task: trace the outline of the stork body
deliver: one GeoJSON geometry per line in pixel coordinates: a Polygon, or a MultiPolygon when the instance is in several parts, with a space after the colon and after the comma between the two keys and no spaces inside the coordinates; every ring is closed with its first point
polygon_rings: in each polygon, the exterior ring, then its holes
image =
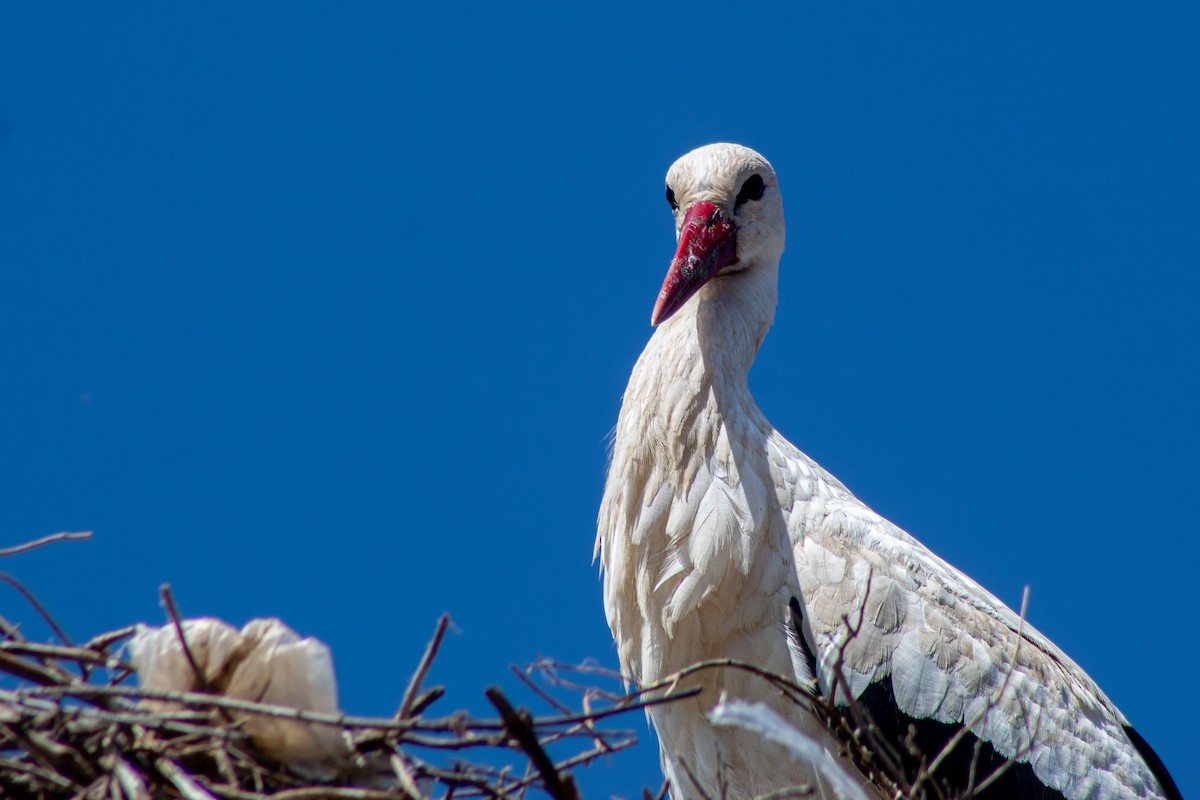
{"type": "MultiPolygon", "coordinates": [[[[606,612],[627,678],[645,686],[700,661],[731,657],[804,682],[814,677],[827,696],[845,702],[832,675],[840,651],[851,694],[904,725],[969,727],[1001,761],[1014,756],[1022,764],[1001,796],[1065,797],[1069,800],[1179,796],[1158,761],[1102,692],[1074,662],[987,591],[860,502],[846,487],[775,431],[756,406],[747,384],[748,370],[773,319],[785,226],[776,176],[767,161],[749,148],[722,144],[701,148],[681,158],[668,173],[668,198],[675,212],[679,246],[651,319],[658,327],[635,366],[623,399],[599,521],[597,547],[602,562],[606,612]],[[805,621],[801,638],[789,624],[789,604],[795,599],[805,621]],[[849,637],[844,619],[862,615],[857,634],[849,637]]],[[[651,709],[673,798],[745,798],[799,784],[813,784],[819,795],[834,796],[813,771],[750,733],[711,726],[705,716],[721,694],[765,703],[833,749],[823,728],[751,673],[729,668],[695,674],[688,682],[705,688],[698,697],[651,709]]]]}

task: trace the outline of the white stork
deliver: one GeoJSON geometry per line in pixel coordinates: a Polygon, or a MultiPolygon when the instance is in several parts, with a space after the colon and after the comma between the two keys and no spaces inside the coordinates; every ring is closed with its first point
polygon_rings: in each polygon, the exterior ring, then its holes
{"type": "MultiPolygon", "coordinates": [[[[748,390],[747,373],[773,319],[785,226],[777,175],[761,155],[740,145],[713,144],[684,155],[668,171],[666,195],[674,213],[678,247],[651,317],[654,333],[631,374],[619,418],[597,527],[606,612],[626,679],[646,686],[704,659],[739,659],[802,682],[815,678],[824,695],[846,702],[832,675],[840,646],[844,651],[844,675],[852,694],[874,714],[881,728],[901,737],[912,727],[919,743],[938,746],[965,724],[971,733],[939,774],[963,788],[976,737],[982,741],[979,772],[1013,757],[1017,762],[986,796],[1095,800],[1180,797],[1161,761],[1082,669],[993,595],[874,511],[770,426],[748,390]],[[848,638],[844,621],[862,611],[858,634],[848,638]],[[802,636],[790,622],[789,605],[803,616],[802,636]]],[[[739,729],[713,726],[706,715],[720,696],[762,702],[832,748],[823,730],[754,674],[729,668],[695,674],[688,683],[705,687],[696,698],[651,709],[673,798],[746,798],[811,781],[819,796],[836,796],[812,769],[793,762],[781,749],[739,729]]]]}

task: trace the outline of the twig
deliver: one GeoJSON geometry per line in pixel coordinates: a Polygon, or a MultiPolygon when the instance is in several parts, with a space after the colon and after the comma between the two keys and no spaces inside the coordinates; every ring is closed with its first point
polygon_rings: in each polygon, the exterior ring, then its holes
{"type": "Polygon", "coordinates": [[[499,689],[493,686],[485,689],[485,695],[498,711],[509,733],[524,750],[540,774],[546,790],[555,800],[579,800],[579,796],[573,780],[569,773],[560,773],[541,745],[534,731],[528,712],[524,710],[515,711],[499,689]]]}
{"type": "Polygon", "coordinates": [[[528,688],[555,709],[564,714],[569,714],[573,712],[561,703],[531,680],[525,672],[514,665],[509,665],[510,672],[516,677],[528,688]]]}
{"type": "Polygon", "coordinates": [[[199,666],[191,650],[185,634],[182,622],[172,595],[169,583],[165,583],[160,586],[160,596],[162,604],[174,628],[183,651],[196,679],[198,688],[204,692],[210,691],[209,682],[204,672],[199,666]]]}
{"type": "Polygon", "coordinates": [[[981,795],[994,783],[1010,768],[1016,763],[1015,758],[1008,758],[991,773],[986,779],[982,781],[976,786],[970,789],[968,796],[973,797],[981,795]]]}
{"type": "MultiPolygon", "coordinates": [[[[930,764],[928,772],[932,774],[947,756],[976,725],[986,721],[988,715],[1000,702],[1018,666],[1018,662],[1024,635],[1023,631],[1027,613],[1030,594],[1030,588],[1027,584],[1023,589],[1011,668],[1006,673],[1000,687],[969,723],[964,717],[962,726],[948,742],[930,764]]],[[[982,789],[975,786],[976,769],[982,746],[977,742],[969,769],[966,793],[968,797],[978,794],[982,789]]],[[[984,782],[990,785],[998,776],[999,769],[984,782]]],[[[979,741],[983,740],[983,736],[978,736],[979,741]]]]}
{"type": "Polygon", "coordinates": [[[18,627],[0,615],[0,632],[6,637],[14,641],[23,641],[25,640],[18,627]]]}
{"type": "Polygon", "coordinates": [[[8,584],[18,591],[35,610],[64,644],[71,646],[72,642],[65,632],[58,624],[53,617],[29,590],[14,577],[6,573],[0,572],[0,580],[8,584]]]}
{"type": "MultiPolygon", "coordinates": [[[[100,652],[83,647],[67,647],[55,645],[21,642],[0,642],[0,650],[18,654],[36,655],[42,658],[50,657],[66,661],[81,662],[106,666],[110,665],[113,661],[112,657],[100,652]]],[[[127,663],[120,666],[131,667],[127,663]]]]}
{"type": "Polygon", "coordinates": [[[409,711],[410,718],[419,716],[430,706],[445,694],[445,687],[437,686],[421,693],[413,703],[409,711]]]}
{"type": "Polygon", "coordinates": [[[401,786],[414,800],[419,800],[421,793],[402,755],[398,753],[393,753],[389,759],[389,763],[401,786]]]}
{"type": "Polygon", "coordinates": [[[589,663],[574,665],[563,665],[551,659],[539,658],[530,665],[530,669],[535,669],[541,673],[552,686],[582,694],[590,692],[609,701],[618,702],[626,696],[626,692],[615,692],[603,691],[592,685],[586,685],[566,680],[559,675],[559,671],[567,671],[582,675],[602,677],[627,686],[629,682],[619,672],[589,663]]]}
{"type": "Polygon", "coordinates": [[[132,768],[129,763],[114,752],[110,754],[107,759],[111,764],[112,771],[125,796],[129,800],[152,800],[143,780],[137,771],[132,768]]]}
{"type": "Polygon", "coordinates": [[[105,650],[113,644],[136,633],[138,625],[130,625],[110,632],[96,636],[79,647],[92,650],[105,650]]]}
{"type": "Polygon", "coordinates": [[[23,680],[29,681],[44,686],[60,686],[71,679],[70,675],[20,658],[0,649],[0,669],[10,673],[23,680]]]}
{"type": "Polygon", "coordinates": [[[58,541],[77,541],[90,539],[93,535],[93,531],[81,531],[77,532],[61,532],[53,534],[25,543],[5,548],[0,548],[0,557],[10,556],[26,552],[58,541]]]}
{"type": "Polygon", "coordinates": [[[700,782],[692,770],[688,762],[685,758],[680,757],[678,760],[679,765],[683,768],[686,776],[691,782],[697,794],[704,800],[713,800],[707,793],[704,786],[700,782]]]}
{"type": "Polygon", "coordinates": [[[405,691],[399,708],[395,716],[398,721],[408,718],[412,713],[413,704],[435,656],[439,648],[450,620],[449,614],[443,614],[439,618],[433,635],[415,671],[411,677],[405,691]]]}
{"type": "Polygon", "coordinates": [[[305,711],[292,707],[267,704],[195,692],[172,692],[147,690],[129,686],[102,686],[82,684],[22,688],[13,693],[20,698],[31,697],[64,697],[68,696],[81,698],[108,697],[163,701],[184,705],[227,709],[312,723],[335,726],[359,725],[366,727],[407,731],[415,727],[411,721],[403,723],[383,718],[359,717],[337,714],[327,714],[305,711]]]}
{"type": "Polygon", "coordinates": [[[197,783],[195,779],[171,760],[164,758],[159,758],[156,763],[156,767],[163,777],[170,781],[186,800],[215,800],[215,798],[197,783]]]}
{"type": "Polygon", "coordinates": [[[26,774],[39,779],[67,791],[74,791],[78,786],[54,770],[43,767],[39,765],[20,761],[14,759],[0,758],[0,774],[10,771],[16,774],[26,774]]]}
{"type": "Polygon", "coordinates": [[[213,794],[233,800],[323,800],[328,797],[334,800],[395,800],[403,796],[394,791],[347,787],[316,786],[291,789],[268,793],[246,791],[213,783],[196,775],[195,781],[213,794]]]}

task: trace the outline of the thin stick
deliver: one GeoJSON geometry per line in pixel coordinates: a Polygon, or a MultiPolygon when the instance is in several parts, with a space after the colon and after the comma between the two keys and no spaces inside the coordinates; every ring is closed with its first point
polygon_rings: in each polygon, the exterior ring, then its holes
{"type": "Polygon", "coordinates": [[[43,619],[64,644],[72,647],[72,642],[65,632],[57,623],[53,617],[29,590],[14,577],[6,573],[0,573],[0,579],[11,586],[19,592],[43,619]]]}
{"type": "Polygon", "coordinates": [[[127,626],[117,630],[98,635],[81,646],[83,648],[93,650],[105,650],[114,643],[120,640],[128,637],[136,633],[138,627],[136,624],[127,626]]]}
{"type": "Polygon", "coordinates": [[[16,642],[25,641],[17,625],[10,622],[0,614],[0,633],[9,639],[16,642]]]}
{"type": "Polygon", "coordinates": [[[540,744],[527,711],[523,710],[518,711],[513,708],[498,688],[493,686],[485,689],[485,695],[498,711],[509,733],[525,752],[541,776],[546,791],[556,800],[579,800],[579,796],[573,780],[569,773],[561,774],[540,744]]]}
{"type": "Polygon", "coordinates": [[[213,796],[203,789],[190,774],[172,761],[165,758],[159,758],[156,763],[157,769],[166,779],[170,781],[186,800],[216,800],[213,796]]]}
{"type": "MultiPolygon", "coordinates": [[[[985,721],[989,713],[1000,703],[1013,675],[1019,666],[1018,661],[1024,636],[1024,628],[1030,595],[1030,586],[1026,585],[1023,589],[1016,635],[1011,668],[1007,671],[999,689],[970,721],[964,718],[962,726],[929,764],[927,771],[931,776],[968,733],[978,724],[985,721]]],[[[967,790],[970,794],[979,790],[974,784],[979,751],[978,744],[970,766],[967,790]]],[[[983,736],[978,734],[978,740],[983,742],[983,736]]]]}
{"type": "Polygon", "coordinates": [[[51,657],[64,661],[82,662],[104,666],[112,662],[112,657],[90,649],[23,642],[0,642],[0,650],[17,654],[36,655],[43,658],[51,657]]]}
{"type": "Polygon", "coordinates": [[[326,798],[333,798],[337,800],[396,800],[397,796],[396,791],[345,787],[318,786],[289,789],[268,793],[252,792],[212,783],[198,776],[194,776],[196,782],[202,785],[211,793],[234,800],[286,800],[322,800],[326,798]]]}
{"type": "Polygon", "coordinates": [[[398,721],[408,718],[412,713],[413,704],[435,656],[439,648],[450,620],[449,614],[442,614],[437,622],[434,633],[421,659],[406,688],[399,708],[395,716],[398,721]]]}
{"type": "Polygon", "coordinates": [[[90,539],[93,535],[93,531],[81,531],[77,532],[61,532],[49,535],[42,538],[7,548],[0,548],[0,557],[11,556],[32,550],[58,541],[77,541],[90,539]]]}
{"type": "Polygon", "coordinates": [[[440,686],[436,686],[423,692],[415,699],[410,710],[410,717],[418,717],[430,706],[445,694],[445,688],[440,686]]]}
{"type": "Polygon", "coordinates": [[[510,664],[509,669],[522,683],[553,708],[563,714],[569,714],[573,711],[561,703],[555,698],[532,681],[525,673],[514,665],[510,664]]]}
{"type": "Polygon", "coordinates": [[[210,691],[209,683],[206,676],[199,666],[190,648],[185,635],[181,619],[174,601],[169,584],[165,583],[160,586],[160,597],[163,605],[172,623],[182,648],[196,678],[199,690],[203,692],[210,691]]]}

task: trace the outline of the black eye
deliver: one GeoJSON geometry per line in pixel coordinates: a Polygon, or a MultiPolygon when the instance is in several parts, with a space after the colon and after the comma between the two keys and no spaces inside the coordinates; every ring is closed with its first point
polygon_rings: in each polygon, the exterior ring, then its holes
{"type": "Polygon", "coordinates": [[[735,208],[740,208],[746,201],[757,201],[761,199],[765,191],[765,185],[763,179],[758,174],[754,174],[745,181],[738,194],[736,199],[735,208]]]}
{"type": "Polygon", "coordinates": [[[666,192],[666,197],[667,201],[673,210],[678,210],[678,204],[674,193],[672,189],[667,185],[666,192]]]}

